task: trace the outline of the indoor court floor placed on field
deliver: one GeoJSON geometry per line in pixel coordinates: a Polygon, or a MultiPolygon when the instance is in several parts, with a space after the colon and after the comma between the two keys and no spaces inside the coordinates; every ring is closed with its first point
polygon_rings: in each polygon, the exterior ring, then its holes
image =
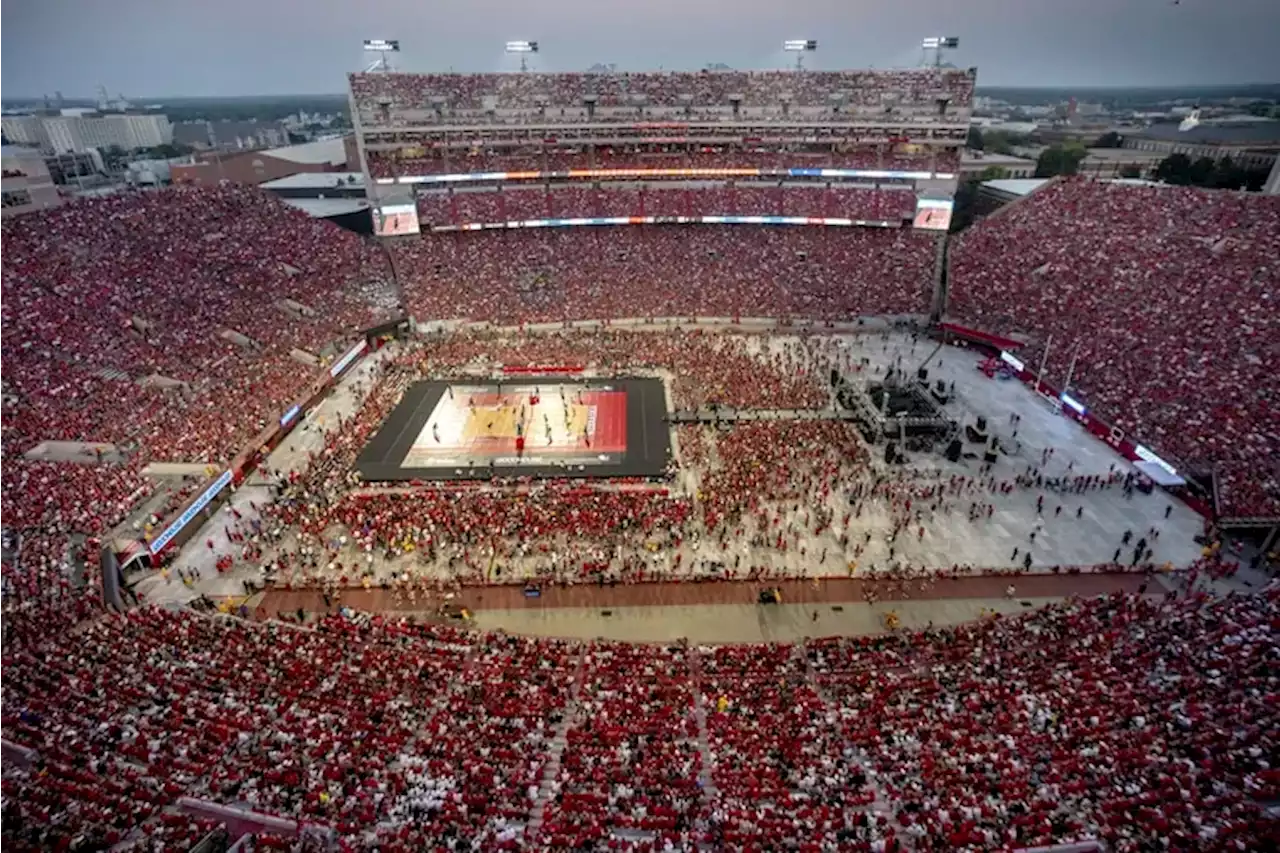
{"type": "Polygon", "coordinates": [[[415,383],[362,453],[357,464],[366,482],[415,480],[482,479],[497,476],[569,476],[600,477],[660,474],[665,466],[670,442],[665,416],[665,395],[658,379],[574,380],[538,382],[523,380],[511,383],[483,381],[427,382],[415,383]]]}

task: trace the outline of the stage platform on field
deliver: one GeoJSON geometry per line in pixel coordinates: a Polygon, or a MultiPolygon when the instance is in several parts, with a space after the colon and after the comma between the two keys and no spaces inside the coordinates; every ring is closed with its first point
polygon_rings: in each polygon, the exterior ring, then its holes
{"type": "Polygon", "coordinates": [[[662,382],[648,378],[562,379],[547,382],[524,377],[511,381],[476,380],[428,381],[414,384],[361,453],[355,464],[365,482],[476,480],[513,477],[609,477],[662,476],[671,450],[662,382]]]}

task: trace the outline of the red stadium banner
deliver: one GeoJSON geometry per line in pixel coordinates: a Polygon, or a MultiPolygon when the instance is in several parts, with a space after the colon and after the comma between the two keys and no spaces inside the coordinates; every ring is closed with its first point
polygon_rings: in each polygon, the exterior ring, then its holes
{"type": "Polygon", "coordinates": [[[1015,350],[1025,346],[1025,342],[989,333],[952,323],[940,323],[939,328],[943,331],[956,336],[1004,350],[1015,350]]]}

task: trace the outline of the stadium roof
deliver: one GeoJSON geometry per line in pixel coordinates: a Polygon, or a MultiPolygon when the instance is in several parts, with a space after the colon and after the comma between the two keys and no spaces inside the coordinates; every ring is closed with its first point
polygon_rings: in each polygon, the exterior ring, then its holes
{"type": "Polygon", "coordinates": [[[1050,180],[1046,178],[1028,178],[1024,179],[997,179],[983,182],[982,186],[1001,192],[1017,196],[1023,196],[1028,195],[1050,180]]]}
{"type": "Polygon", "coordinates": [[[342,136],[268,150],[263,153],[276,158],[297,163],[341,165],[346,164],[346,152],[342,136]]]}
{"type": "Polygon", "coordinates": [[[1249,122],[1227,123],[1202,123],[1186,131],[1181,131],[1176,123],[1157,123],[1132,135],[1137,137],[1189,144],[1264,145],[1280,145],[1280,121],[1267,120],[1249,122]]]}
{"type": "Polygon", "coordinates": [[[347,198],[321,199],[299,198],[282,198],[283,202],[305,212],[314,218],[325,218],[353,213],[369,208],[369,202],[363,199],[347,198]]]}
{"type": "Polygon", "coordinates": [[[274,131],[282,136],[287,132],[282,123],[275,121],[223,120],[211,121],[178,122],[173,125],[175,143],[194,145],[210,145],[211,138],[215,141],[225,143],[241,139],[251,139],[265,132],[274,131]]]}
{"type": "Polygon", "coordinates": [[[358,172],[302,172],[262,183],[258,187],[265,190],[332,189],[340,181],[344,187],[359,189],[364,188],[364,179],[362,174],[358,172]],[[354,182],[350,182],[351,178],[355,178],[354,182]]]}
{"type": "Polygon", "coordinates": [[[1006,165],[1018,166],[1023,165],[1035,165],[1036,160],[1016,156],[990,152],[976,152],[966,148],[962,153],[961,161],[963,165],[1001,166],[1006,165]]]}

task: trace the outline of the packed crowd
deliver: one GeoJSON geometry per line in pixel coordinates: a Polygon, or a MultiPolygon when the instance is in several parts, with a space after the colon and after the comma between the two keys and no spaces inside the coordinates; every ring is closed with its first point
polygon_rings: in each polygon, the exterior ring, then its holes
{"type": "Polygon", "coordinates": [[[1114,596],[1059,604],[1019,617],[890,637],[717,648],[654,648],[599,641],[582,644],[471,633],[377,617],[333,616],[313,630],[146,609],[101,620],[74,635],[47,634],[40,646],[6,655],[3,720],[7,739],[37,752],[33,767],[5,766],[3,842],[11,850],[185,850],[210,827],[171,808],[181,795],[231,802],[333,831],[348,850],[561,849],[596,843],[636,849],[767,849],[780,837],[805,850],[993,850],[1097,839],[1113,850],[1260,850],[1276,842],[1277,824],[1262,807],[1280,796],[1273,678],[1280,599],[1275,589],[1218,600],[1114,596]]]}
{"type": "MultiPolygon", "coordinates": [[[[271,575],[286,585],[313,585],[334,578],[344,587],[368,573],[376,555],[389,561],[413,553],[423,567],[446,562],[452,577],[470,582],[503,582],[516,579],[509,569],[529,567],[537,576],[584,580],[607,574],[634,581],[667,574],[683,539],[693,535],[693,502],[660,490],[597,490],[570,483],[543,484],[522,499],[487,490],[417,490],[401,494],[359,492],[352,470],[354,459],[415,378],[460,376],[476,365],[582,364],[609,370],[660,370],[669,375],[673,404],[681,409],[713,405],[759,408],[768,404],[817,409],[828,402],[811,354],[799,346],[761,356],[748,338],[690,333],[663,334],[602,332],[589,335],[457,335],[404,352],[372,387],[360,413],[329,434],[325,447],[311,456],[304,471],[276,472],[288,484],[266,525],[269,539],[285,543],[271,565],[271,575]],[[357,556],[336,554],[334,532],[340,529],[357,556]]],[[[806,483],[807,456],[824,457],[823,475],[832,479],[840,472],[839,455],[860,453],[846,425],[789,423],[724,449],[725,474],[707,483],[703,498],[708,518],[735,515],[741,490],[776,487],[780,497],[795,497],[795,484],[806,483]],[[790,489],[782,489],[782,466],[789,466],[790,489]],[[786,442],[805,444],[803,459],[786,442]],[[844,437],[828,447],[831,431],[844,437]]]]}
{"type": "Polygon", "coordinates": [[[585,97],[593,96],[597,108],[637,106],[689,108],[694,111],[729,107],[734,96],[742,108],[778,108],[786,101],[796,108],[812,107],[829,108],[835,95],[848,107],[880,108],[895,107],[937,108],[937,98],[948,98],[955,107],[967,107],[972,99],[974,75],[965,70],[920,68],[903,70],[737,72],[733,71],[613,73],[354,73],[348,76],[358,108],[365,112],[384,102],[396,110],[430,112],[437,108],[451,112],[521,111],[553,115],[564,109],[582,109],[585,97]]]}
{"type": "MultiPolygon", "coordinates": [[[[595,331],[454,333],[415,343],[394,356],[354,416],[335,425],[323,445],[294,470],[269,472],[282,496],[257,519],[239,521],[233,537],[249,575],[283,587],[337,590],[381,584],[398,604],[441,593],[440,584],[641,582],[663,580],[854,576],[890,581],[902,596],[927,592],[939,579],[992,574],[1171,571],[1188,565],[1195,552],[1185,528],[1164,546],[1157,545],[1161,525],[1130,532],[1074,563],[1039,535],[1074,538],[1086,509],[1093,515],[1133,500],[1132,472],[1077,473],[1046,449],[1038,464],[998,472],[924,468],[886,469],[873,462],[853,424],[798,418],[744,422],[721,429],[689,424],[675,429],[680,462],[651,482],[500,479],[495,485],[413,483],[395,490],[361,483],[355,459],[414,382],[490,375],[503,368],[554,365],[579,366],[602,375],[665,375],[673,409],[820,409],[830,404],[829,370],[883,375],[838,336],[778,337],[690,332],[603,329],[595,331]],[[951,541],[945,554],[934,545],[951,541]]],[[[1231,573],[1238,563],[1211,553],[1201,569],[1231,573]]],[[[546,395],[557,394],[555,380],[548,380],[546,395]]]]}
{"type": "Polygon", "coordinates": [[[1038,364],[1052,336],[1046,378],[1060,384],[1073,365],[1071,393],[1102,418],[1177,461],[1216,471],[1223,514],[1231,516],[1280,516],[1280,376],[1280,316],[1273,305],[1280,282],[1280,199],[1270,196],[1170,187],[1136,187],[1084,180],[1062,180],[962,235],[951,252],[949,313],[987,331],[1021,334],[1032,342],[1023,356],[1029,364],[1038,364]]]}
{"type": "Polygon", "coordinates": [[[411,176],[440,174],[537,171],[550,172],[590,169],[613,170],[646,169],[763,169],[828,168],[921,171],[955,174],[958,170],[960,156],[957,147],[907,151],[908,146],[863,146],[849,150],[772,150],[764,148],[727,150],[707,149],[696,151],[624,150],[599,147],[594,153],[556,148],[547,152],[539,147],[518,147],[510,149],[435,151],[430,155],[410,137],[399,151],[366,150],[370,172],[375,177],[411,176]]]}
{"type": "Polygon", "coordinates": [[[851,319],[858,316],[916,314],[926,312],[937,251],[934,237],[907,229],[786,226],[659,225],[592,228],[534,229],[427,236],[394,246],[410,312],[419,317],[468,318],[509,323],[652,316],[747,316],[851,319]]]}
{"type": "Polygon", "coordinates": [[[913,192],[816,184],[751,183],[692,189],[658,184],[590,187],[512,188],[430,192],[421,193],[416,200],[421,220],[435,226],[579,217],[710,216],[730,215],[755,216],[827,217],[890,222],[899,225],[914,214],[916,199],[913,192]]]}
{"type": "Polygon", "coordinates": [[[1026,848],[1073,838],[1099,838],[1112,850],[1252,850],[1276,843],[1276,818],[1263,816],[1260,805],[1274,799],[1280,776],[1272,762],[1278,722],[1269,684],[1276,654],[1277,595],[1274,587],[1268,594],[1206,603],[1196,598],[1184,604],[1119,597],[1052,607],[1028,619],[987,621],[923,635],[899,650],[880,640],[833,641],[809,645],[809,656],[851,742],[860,746],[919,850],[1026,848]],[[868,653],[884,662],[869,667],[868,653]]]}
{"type": "MultiPolygon", "coordinates": [[[[142,470],[152,462],[224,464],[303,395],[321,369],[300,364],[290,353],[295,349],[328,358],[361,330],[385,318],[394,303],[378,302],[377,284],[384,278],[381,258],[358,236],[313,219],[252,188],[226,187],[123,194],[83,200],[5,222],[3,275],[4,377],[3,428],[5,527],[22,533],[22,552],[5,561],[5,619],[79,612],[65,603],[71,564],[66,556],[72,534],[102,535],[120,522],[152,486],[142,470]],[[59,462],[57,454],[28,461],[22,456],[47,440],[96,444],[80,458],[59,462]],[[231,329],[249,342],[237,343],[222,334],[231,329]],[[49,607],[47,595],[64,603],[49,607]]],[[[184,481],[173,490],[171,500],[181,500],[195,484],[184,481]]]]}

